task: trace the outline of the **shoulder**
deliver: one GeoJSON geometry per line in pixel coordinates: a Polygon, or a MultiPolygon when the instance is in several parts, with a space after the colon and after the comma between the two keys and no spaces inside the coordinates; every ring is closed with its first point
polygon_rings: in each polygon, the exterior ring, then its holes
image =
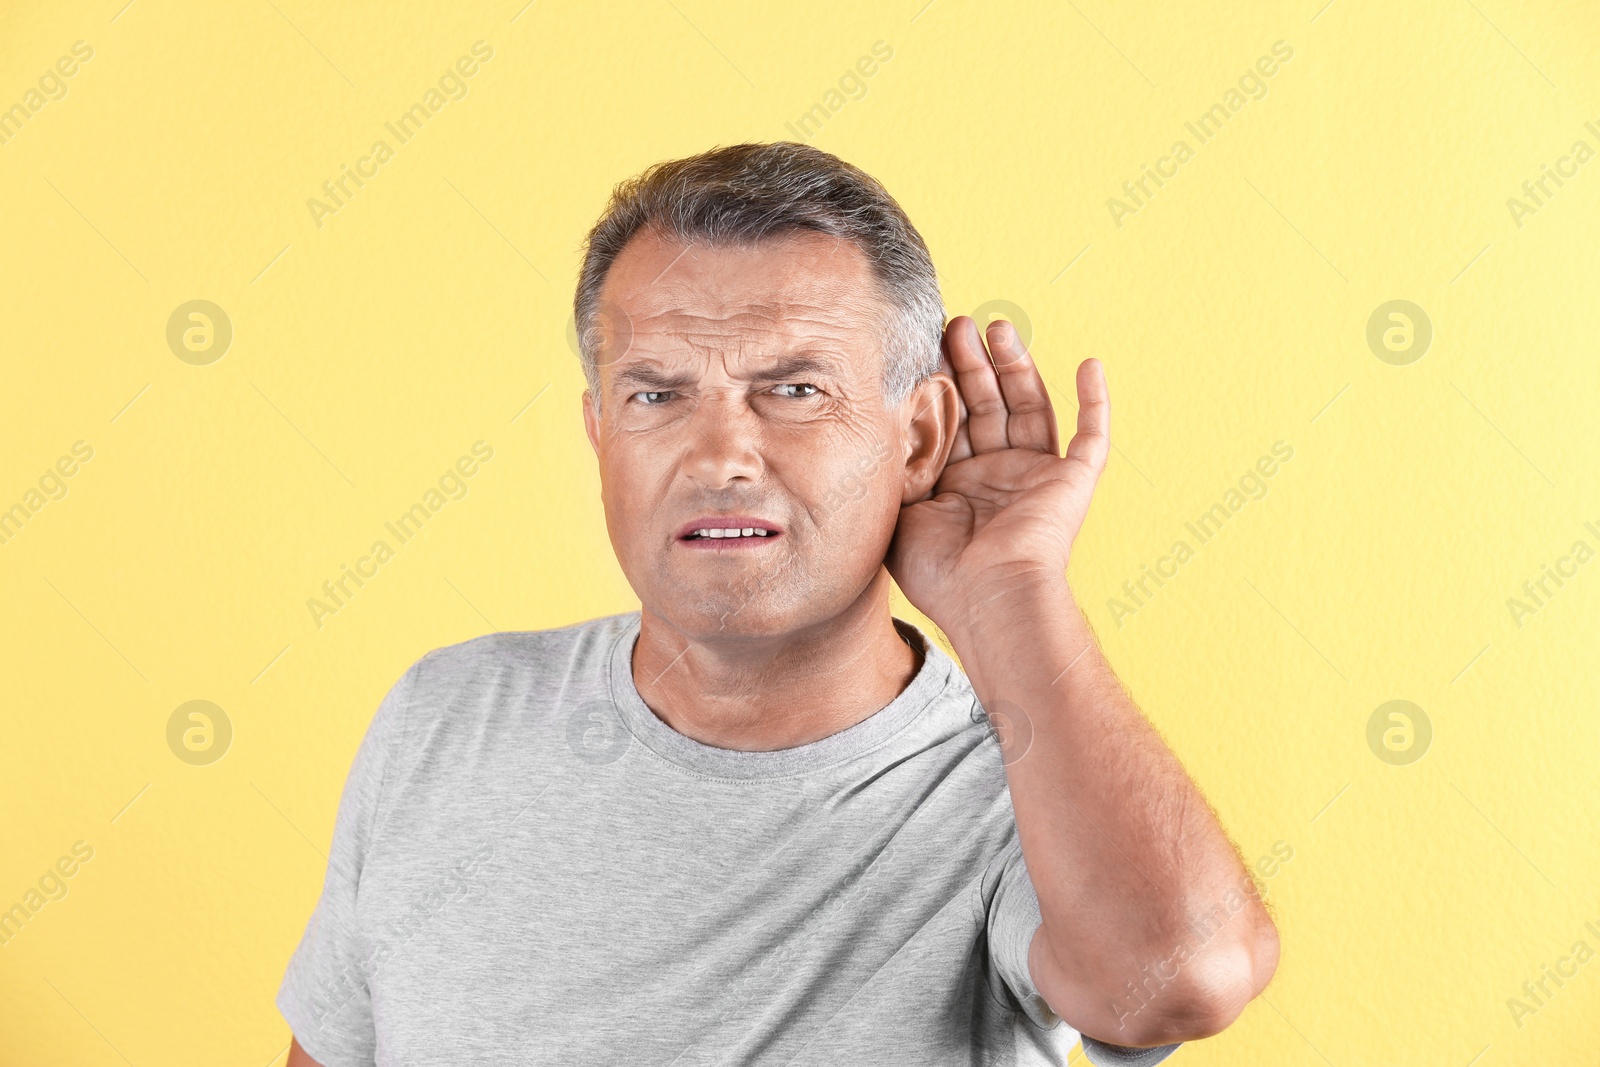
{"type": "Polygon", "coordinates": [[[550,744],[565,728],[563,708],[608,689],[611,656],[638,616],[634,613],[602,617],[545,630],[494,632],[431,650],[412,663],[386,696],[369,729],[368,744],[382,768],[379,807],[386,812],[404,796],[431,793],[502,772],[513,763],[529,771],[558,746],[550,744]]]}
{"type": "Polygon", "coordinates": [[[406,677],[413,699],[460,693],[462,689],[517,680],[534,683],[559,682],[576,671],[603,670],[617,640],[637,618],[636,612],[594,618],[560,627],[530,631],[498,631],[432,650],[413,663],[406,677]]]}
{"type": "Polygon", "coordinates": [[[478,736],[505,730],[526,729],[568,702],[585,699],[609,685],[609,665],[618,643],[637,623],[637,612],[595,618],[546,630],[494,632],[431,650],[412,663],[385,698],[375,722],[391,748],[403,751],[434,747],[453,737],[478,736]]]}

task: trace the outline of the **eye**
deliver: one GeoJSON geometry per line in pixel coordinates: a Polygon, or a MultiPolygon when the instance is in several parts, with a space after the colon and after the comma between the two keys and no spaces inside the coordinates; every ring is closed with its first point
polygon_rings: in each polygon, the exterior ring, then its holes
{"type": "MultiPolygon", "coordinates": [[[[633,396],[629,399],[640,397],[662,397],[671,395],[669,391],[641,391],[631,395],[633,396]]],[[[658,406],[654,401],[646,400],[645,402],[646,406],[658,406]]]]}
{"type": "Polygon", "coordinates": [[[811,392],[795,398],[806,398],[815,394],[819,391],[817,386],[809,383],[786,383],[775,387],[775,389],[801,388],[811,390],[811,392]]]}

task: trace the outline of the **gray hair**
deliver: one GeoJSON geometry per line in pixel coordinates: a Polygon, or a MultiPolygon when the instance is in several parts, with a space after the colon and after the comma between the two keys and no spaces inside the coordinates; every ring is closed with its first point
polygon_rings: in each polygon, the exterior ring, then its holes
{"type": "Polygon", "coordinates": [[[786,141],[768,144],[748,143],[720,147],[683,159],[659,162],[614,188],[608,207],[587,236],[573,308],[581,362],[598,413],[601,398],[598,359],[602,331],[599,321],[600,291],[610,267],[630,238],[647,227],[684,243],[700,240],[716,245],[743,246],[802,229],[852,241],[867,257],[889,310],[880,340],[885,362],[882,385],[886,408],[896,407],[921,382],[940,369],[945,311],[928,247],[902,208],[875,178],[835,156],[811,146],[786,141]]]}

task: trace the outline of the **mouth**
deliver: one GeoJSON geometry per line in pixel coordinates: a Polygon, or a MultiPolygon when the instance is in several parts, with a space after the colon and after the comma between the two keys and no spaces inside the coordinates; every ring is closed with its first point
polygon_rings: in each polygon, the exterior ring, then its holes
{"type": "Polygon", "coordinates": [[[677,542],[686,547],[701,549],[751,549],[770,544],[783,536],[782,528],[773,523],[750,516],[721,516],[709,515],[700,517],[681,527],[677,534],[677,542]]]}

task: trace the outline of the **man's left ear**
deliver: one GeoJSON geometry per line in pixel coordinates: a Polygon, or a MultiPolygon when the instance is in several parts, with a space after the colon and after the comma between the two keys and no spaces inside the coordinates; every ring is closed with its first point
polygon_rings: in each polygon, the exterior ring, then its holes
{"type": "Polygon", "coordinates": [[[921,382],[906,401],[908,415],[905,430],[905,462],[902,507],[931,498],[933,488],[942,473],[954,443],[960,412],[957,385],[948,373],[940,371],[921,382]]]}

